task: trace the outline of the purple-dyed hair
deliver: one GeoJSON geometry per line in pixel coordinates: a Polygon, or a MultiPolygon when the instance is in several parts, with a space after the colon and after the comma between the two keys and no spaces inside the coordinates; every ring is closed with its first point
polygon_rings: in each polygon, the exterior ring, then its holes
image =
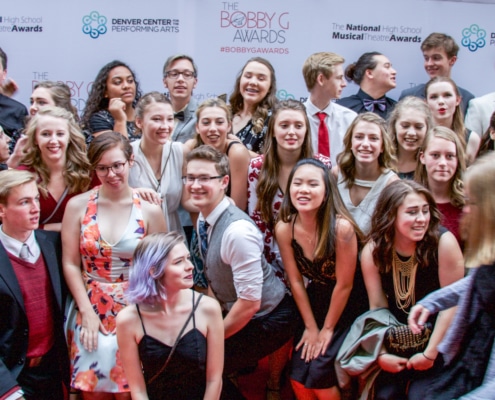
{"type": "Polygon", "coordinates": [[[133,265],[130,270],[129,279],[129,286],[126,292],[127,302],[138,304],[155,304],[161,300],[166,300],[166,290],[162,283],[162,279],[165,273],[167,259],[171,251],[175,246],[184,242],[183,236],[176,232],[171,232],[167,233],[156,233],[146,236],[137,246],[134,252],[133,259],[133,265]]]}

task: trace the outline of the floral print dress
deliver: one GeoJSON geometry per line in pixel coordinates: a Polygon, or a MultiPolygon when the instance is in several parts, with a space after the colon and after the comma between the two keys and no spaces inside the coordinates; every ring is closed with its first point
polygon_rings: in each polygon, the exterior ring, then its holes
{"type": "Polygon", "coordinates": [[[67,338],[70,352],[71,368],[71,387],[84,391],[97,392],[128,392],[129,388],[123,370],[118,350],[115,330],[116,324],[115,320],[118,312],[126,306],[124,292],[128,285],[128,276],[134,250],[138,243],[145,235],[145,230],[141,207],[140,199],[137,193],[133,191],[133,204],[131,214],[125,231],[116,244],[110,244],[102,238],[99,230],[97,214],[98,208],[98,187],[91,192],[86,211],[81,227],[80,250],[82,261],[82,275],[89,298],[96,313],[100,318],[105,328],[111,334],[105,335],[98,333],[98,344],[97,351],[89,352],[85,350],[80,341],[81,321],[81,316],[74,301],[69,303],[67,314],[67,338]]]}

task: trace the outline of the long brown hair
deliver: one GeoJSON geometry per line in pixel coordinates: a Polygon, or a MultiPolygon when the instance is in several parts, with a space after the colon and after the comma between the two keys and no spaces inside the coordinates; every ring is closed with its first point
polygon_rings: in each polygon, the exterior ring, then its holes
{"type": "MultiPolygon", "coordinates": [[[[463,184],[462,177],[466,168],[466,160],[464,148],[457,134],[450,129],[442,126],[436,126],[429,130],[426,135],[423,144],[421,152],[423,153],[427,151],[428,146],[432,139],[437,137],[454,143],[456,148],[457,167],[453,177],[451,177],[449,194],[450,202],[453,205],[457,207],[462,207],[464,204],[463,184]]],[[[420,162],[417,165],[414,177],[415,181],[420,183],[428,188],[428,174],[425,165],[420,162]]]]}
{"type": "Polygon", "coordinates": [[[235,83],[234,88],[229,100],[233,116],[243,108],[244,100],[240,91],[240,81],[247,65],[252,62],[256,62],[262,64],[268,68],[270,72],[270,82],[271,84],[266,96],[257,106],[255,111],[252,116],[253,129],[254,133],[260,133],[264,127],[264,122],[268,116],[270,110],[274,107],[277,102],[276,93],[276,80],[275,71],[271,63],[267,60],[261,57],[253,57],[246,62],[237,77],[235,83]]]}
{"type": "Polygon", "coordinates": [[[371,219],[371,228],[369,238],[375,245],[372,254],[375,265],[378,267],[380,273],[386,273],[392,270],[391,260],[393,259],[394,244],[396,229],[395,225],[398,209],[408,194],[415,193],[424,196],[429,205],[430,221],[426,232],[422,240],[416,243],[416,258],[420,267],[427,267],[431,261],[436,263],[438,250],[439,234],[440,214],[432,195],[425,187],[411,180],[398,180],[391,183],[384,188],[380,195],[374,212],[371,219]]]}
{"type": "MultiPolygon", "coordinates": [[[[288,110],[292,110],[300,112],[304,117],[306,128],[305,136],[300,151],[299,160],[305,158],[309,158],[313,157],[310,128],[305,106],[301,102],[294,100],[286,100],[279,103],[275,108],[272,116],[269,121],[265,145],[265,154],[259,177],[258,183],[256,187],[256,192],[258,200],[256,206],[256,210],[259,210],[263,221],[271,227],[274,225],[272,203],[279,188],[278,179],[280,168],[280,161],[277,149],[278,147],[275,135],[275,129],[277,118],[281,111],[288,110]]],[[[287,188],[281,188],[285,191],[287,188]]]]}

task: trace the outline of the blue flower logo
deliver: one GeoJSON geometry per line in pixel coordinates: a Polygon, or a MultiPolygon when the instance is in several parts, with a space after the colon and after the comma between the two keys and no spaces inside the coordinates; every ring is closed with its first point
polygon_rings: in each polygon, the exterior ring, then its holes
{"type": "Polygon", "coordinates": [[[485,37],[486,39],[486,31],[478,26],[477,24],[473,24],[468,28],[464,28],[462,31],[462,37],[461,44],[472,52],[474,52],[480,48],[484,47],[486,44],[485,37]]]}
{"type": "Polygon", "coordinates": [[[106,23],[107,21],[107,17],[100,15],[97,11],[93,11],[88,15],[84,16],[82,20],[83,24],[82,30],[84,34],[88,34],[91,38],[96,39],[101,35],[105,34],[107,31],[106,23]]]}
{"type": "Polygon", "coordinates": [[[294,98],[296,97],[292,94],[288,93],[285,89],[282,89],[277,92],[276,97],[280,100],[296,99],[294,98]]]}

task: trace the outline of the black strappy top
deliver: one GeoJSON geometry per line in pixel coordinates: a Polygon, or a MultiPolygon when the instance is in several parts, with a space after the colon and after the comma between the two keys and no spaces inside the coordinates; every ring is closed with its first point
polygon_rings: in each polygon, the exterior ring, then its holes
{"type": "MultiPolygon", "coordinates": [[[[195,320],[194,311],[202,296],[201,294],[195,303],[193,291],[193,305],[192,314],[193,328],[186,332],[179,340],[169,363],[165,369],[151,384],[147,384],[147,391],[149,399],[181,399],[186,400],[203,399],[206,387],[206,337],[195,327],[195,320]]],[[[172,347],[147,334],[138,305],[136,305],[143,329],[144,335],[138,346],[139,354],[146,383],[157,374],[164,365],[171,351],[172,347]]]]}
{"type": "Polygon", "coordinates": [[[296,264],[301,274],[314,282],[326,284],[330,281],[336,281],[335,270],[335,253],[328,258],[324,259],[315,259],[311,261],[305,256],[302,248],[294,238],[294,226],[296,218],[295,217],[292,226],[292,241],[291,243],[294,253],[296,264]]]}

